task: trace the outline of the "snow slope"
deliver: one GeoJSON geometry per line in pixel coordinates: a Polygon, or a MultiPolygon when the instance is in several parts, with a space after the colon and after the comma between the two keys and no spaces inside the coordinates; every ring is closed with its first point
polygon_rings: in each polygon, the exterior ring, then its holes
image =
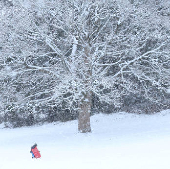
{"type": "Polygon", "coordinates": [[[14,129],[2,129],[2,125],[0,131],[0,169],[30,169],[34,168],[39,169],[170,169],[170,109],[157,114],[151,115],[137,115],[125,113],[120,113],[109,115],[105,115],[99,114],[92,117],[91,118],[92,133],[88,134],[82,134],[77,132],[77,121],[73,121],[65,123],[56,123],[39,126],[29,127],[14,129]],[[42,159],[31,159],[30,148],[35,142],[38,144],[38,149],[41,151],[42,159]]]}

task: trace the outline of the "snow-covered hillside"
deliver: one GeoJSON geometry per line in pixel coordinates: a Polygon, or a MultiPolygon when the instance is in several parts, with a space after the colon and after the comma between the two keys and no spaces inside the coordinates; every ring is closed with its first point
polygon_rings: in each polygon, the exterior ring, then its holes
{"type": "Polygon", "coordinates": [[[65,123],[54,123],[41,126],[12,129],[0,129],[0,169],[63,169],[143,169],[170,169],[170,109],[157,114],[151,115],[138,115],[123,113],[108,115],[99,114],[91,117],[92,133],[88,134],[82,134],[77,132],[77,121],[73,121],[65,123]],[[30,148],[35,142],[38,144],[38,149],[41,151],[42,159],[31,159],[30,148]]]}

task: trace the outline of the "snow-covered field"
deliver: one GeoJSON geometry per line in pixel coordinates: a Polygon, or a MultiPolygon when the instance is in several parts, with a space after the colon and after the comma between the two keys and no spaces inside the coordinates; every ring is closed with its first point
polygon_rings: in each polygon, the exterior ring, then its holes
{"type": "Polygon", "coordinates": [[[123,113],[108,115],[99,114],[92,117],[91,118],[92,133],[88,134],[82,134],[77,132],[77,121],[73,121],[65,123],[56,123],[39,126],[11,129],[0,129],[0,169],[76,169],[170,169],[170,109],[157,114],[151,115],[138,115],[123,113]],[[38,143],[38,149],[41,151],[42,159],[31,159],[30,148],[34,143],[38,143]]]}

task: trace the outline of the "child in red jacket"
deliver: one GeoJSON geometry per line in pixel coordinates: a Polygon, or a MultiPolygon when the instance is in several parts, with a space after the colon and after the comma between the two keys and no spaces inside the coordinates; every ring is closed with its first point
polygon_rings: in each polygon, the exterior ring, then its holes
{"type": "Polygon", "coordinates": [[[32,154],[32,158],[40,158],[41,156],[40,152],[37,148],[37,144],[34,144],[31,148],[30,154],[31,152],[32,154]]]}

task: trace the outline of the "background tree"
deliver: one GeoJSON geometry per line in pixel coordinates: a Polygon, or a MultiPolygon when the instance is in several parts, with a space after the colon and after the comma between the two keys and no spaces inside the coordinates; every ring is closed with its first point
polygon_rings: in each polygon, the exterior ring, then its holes
{"type": "MultiPolygon", "coordinates": [[[[32,109],[35,122],[47,120],[49,116],[52,121],[66,115],[71,114],[71,119],[76,117],[77,111],[79,112],[79,132],[91,132],[90,115],[92,107],[94,103],[94,96],[100,103],[105,102],[116,107],[121,107],[125,102],[127,97],[134,95],[151,102],[162,104],[166,97],[166,91],[169,86],[169,27],[168,16],[159,11],[168,12],[164,7],[168,4],[164,1],[160,2],[138,1],[113,1],[109,0],[105,1],[83,1],[79,0],[71,1],[49,1],[47,0],[43,2],[37,1],[31,2],[13,1],[13,6],[7,6],[3,4],[1,19],[2,36],[1,41],[1,70],[3,73],[1,77],[1,107],[6,111],[10,111],[12,115],[15,113],[19,120],[24,118],[27,124],[28,110],[32,109]],[[60,115],[55,113],[60,111],[60,115]],[[13,14],[16,10],[16,15],[13,14]]],[[[9,118],[9,112],[7,118],[9,118]]]]}

